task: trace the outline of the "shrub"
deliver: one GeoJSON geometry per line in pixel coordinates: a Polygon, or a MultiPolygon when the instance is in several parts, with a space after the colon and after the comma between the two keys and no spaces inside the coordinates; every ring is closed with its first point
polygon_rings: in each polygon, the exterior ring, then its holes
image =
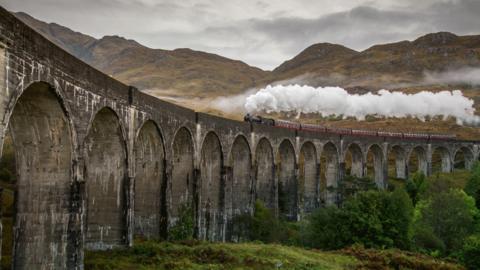
{"type": "Polygon", "coordinates": [[[476,162],[473,167],[472,169],[472,173],[470,177],[467,181],[465,188],[465,192],[469,195],[473,197],[475,199],[477,208],[479,208],[480,210],[480,163],[476,162]]]}
{"type": "Polygon", "coordinates": [[[462,258],[465,265],[468,269],[480,269],[480,234],[476,234],[467,238],[463,246],[462,253],[462,258]]]}
{"type": "Polygon", "coordinates": [[[194,221],[193,210],[191,206],[184,204],[179,207],[179,217],[175,224],[169,229],[169,233],[168,238],[173,241],[184,240],[188,240],[193,238],[194,228],[194,221]]]}
{"type": "MultiPolygon", "coordinates": [[[[475,218],[478,214],[478,209],[476,209],[474,199],[461,190],[457,189],[451,189],[451,190],[433,195],[429,198],[418,203],[415,210],[414,221],[416,230],[415,235],[415,239],[423,239],[431,236],[423,235],[430,230],[436,238],[440,239],[444,243],[446,253],[451,254],[462,247],[464,239],[474,231],[475,225],[475,218]]],[[[416,243],[420,247],[418,248],[432,251],[430,246],[422,245],[422,241],[416,243]]]]}
{"type": "Polygon", "coordinates": [[[274,214],[271,210],[264,206],[263,202],[258,199],[255,203],[255,209],[254,214],[250,222],[250,240],[257,240],[268,243],[275,242],[280,242],[282,234],[285,232],[283,227],[280,221],[276,218],[274,214]]]}
{"type": "Polygon", "coordinates": [[[411,199],[414,205],[419,201],[420,197],[427,189],[428,185],[425,175],[421,172],[416,172],[411,179],[407,182],[405,187],[407,192],[411,199]]]}
{"type": "Polygon", "coordinates": [[[318,209],[310,218],[310,231],[311,238],[310,245],[313,247],[327,249],[338,249],[355,243],[363,245],[367,247],[392,247],[407,248],[410,246],[411,232],[411,226],[413,211],[413,206],[408,196],[404,190],[399,189],[392,193],[381,191],[373,191],[361,192],[356,195],[345,202],[343,208],[330,207],[318,209]]]}
{"type": "Polygon", "coordinates": [[[427,226],[423,226],[419,225],[415,230],[413,238],[413,244],[421,251],[425,253],[437,253],[444,254],[446,249],[444,242],[435,235],[431,227],[427,226]]]}

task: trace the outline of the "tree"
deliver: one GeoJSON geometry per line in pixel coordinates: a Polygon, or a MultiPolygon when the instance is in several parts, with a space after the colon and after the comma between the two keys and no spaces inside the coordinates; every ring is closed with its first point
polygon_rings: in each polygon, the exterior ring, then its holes
{"type": "Polygon", "coordinates": [[[416,205],[419,200],[421,195],[427,190],[428,186],[425,175],[421,172],[416,172],[413,176],[406,184],[406,190],[410,197],[414,205],[416,205]]]}
{"type": "Polygon", "coordinates": [[[447,255],[461,248],[466,237],[475,231],[475,218],[478,214],[478,210],[475,206],[475,202],[473,198],[467,195],[463,190],[457,189],[450,189],[450,190],[432,195],[428,198],[419,202],[415,209],[414,221],[415,227],[415,241],[419,248],[432,251],[430,246],[422,246],[421,241],[416,241],[425,237],[424,232],[431,232],[435,238],[440,240],[445,247],[447,255]]]}
{"type": "Polygon", "coordinates": [[[413,207],[410,199],[403,189],[399,189],[394,192],[376,191],[358,192],[355,196],[348,199],[344,204],[342,208],[329,207],[317,210],[310,218],[310,228],[313,247],[327,249],[338,249],[356,243],[362,244],[367,247],[395,247],[407,249],[410,245],[411,231],[411,225],[413,213],[413,207]]]}
{"type": "Polygon", "coordinates": [[[477,208],[479,208],[480,210],[480,162],[475,162],[475,163],[472,169],[472,173],[470,177],[467,181],[465,188],[465,192],[469,195],[473,197],[475,200],[477,208]]]}

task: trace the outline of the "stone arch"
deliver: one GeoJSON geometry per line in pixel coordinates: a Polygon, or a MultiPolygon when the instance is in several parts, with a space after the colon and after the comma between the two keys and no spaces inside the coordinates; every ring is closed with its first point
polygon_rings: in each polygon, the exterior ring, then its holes
{"type": "Polygon", "coordinates": [[[355,143],[351,143],[347,148],[346,152],[345,153],[345,164],[346,174],[357,177],[363,177],[364,175],[364,165],[365,163],[362,150],[360,146],[359,145],[355,143]]]}
{"type": "Polygon", "coordinates": [[[97,112],[92,122],[84,142],[85,156],[85,174],[87,201],[86,236],[86,244],[85,245],[87,249],[105,249],[127,244],[127,201],[128,181],[125,181],[128,176],[127,171],[127,154],[126,145],[121,126],[120,121],[116,113],[108,107],[104,107],[97,112]]]}
{"type": "Polygon", "coordinates": [[[461,168],[465,169],[469,169],[473,166],[474,158],[473,152],[470,148],[463,146],[455,150],[454,159],[454,169],[461,168]]]}
{"type": "Polygon", "coordinates": [[[256,194],[256,198],[264,203],[267,208],[272,209],[276,209],[276,202],[274,172],[274,168],[273,151],[272,147],[270,143],[266,138],[261,138],[256,146],[255,157],[255,163],[254,167],[255,169],[256,182],[255,186],[256,194]]]}
{"type": "Polygon", "coordinates": [[[160,130],[154,121],[148,119],[139,130],[136,138],[134,151],[135,153],[135,161],[134,200],[134,232],[135,236],[149,239],[152,238],[157,238],[166,236],[166,207],[165,190],[166,186],[165,179],[165,153],[163,139],[160,130]]]}
{"type": "Polygon", "coordinates": [[[296,168],[295,155],[295,149],[289,140],[285,139],[281,143],[277,152],[277,166],[276,164],[278,180],[278,207],[280,215],[288,220],[297,220],[298,212],[298,185],[295,173],[296,168]]]}
{"type": "Polygon", "coordinates": [[[238,241],[243,233],[241,226],[234,221],[235,218],[244,215],[250,215],[253,211],[253,206],[252,202],[253,198],[251,152],[247,139],[243,135],[239,135],[235,138],[230,151],[228,163],[229,177],[225,187],[226,210],[228,217],[228,224],[226,235],[228,239],[238,241]]]}
{"type": "Polygon", "coordinates": [[[421,146],[415,146],[410,152],[407,166],[409,169],[408,171],[409,175],[416,172],[420,172],[426,175],[427,175],[428,171],[427,154],[425,149],[421,146]]]}
{"type": "Polygon", "coordinates": [[[14,237],[12,268],[17,269],[55,268],[66,269],[68,265],[69,251],[74,243],[68,242],[73,239],[69,233],[69,228],[71,192],[70,187],[73,181],[74,137],[67,111],[60,96],[50,84],[43,82],[34,82],[27,87],[15,102],[8,124],[14,147],[17,178],[15,186],[14,221],[13,233],[14,237]]]}
{"type": "Polygon", "coordinates": [[[337,197],[338,180],[339,176],[338,167],[338,151],[336,146],[331,142],[327,142],[323,147],[320,164],[322,165],[320,170],[321,176],[321,188],[325,195],[325,203],[328,205],[336,204],[338,202],[337,197]]]}
{"type": "Polygon", "coordinates": [[[172,142],[171,180],[168,204],[169,206],[169,226],[173,226],[185,215],[194,215],[194,198],[195,186],[196,184],[194,178],[194,146],[191,132],[185,127],[181,127],[177,131],[172,142]]]}
{"type": "Polygon", "coordinates": [[[200,189],[199,196],[199,234],[200,238],[212,241],[219,240],[223,240],[223,232],[224,192],[223,166],[223,159],[221,143],[217,135],[213,132],[209,132],[205,137],[202,146],[200,164],[200,181],[199,185],[200,189]]]}
{"type": "Polygon", "coordinates": [[[442,146],[439,146],[434,148],[432,152],[431,165],[432,173],[439,172],[451,172],[452,170],[452,165],[451,160],[450,153],[448,149],[442,146]]]}
{"type": "Polygon", "coordinates": [[[233,196],[232,199],[232,208],[235,215],[248,213],[252,213],[252,197],[251,164],[251,154],[249,145],[247,140],[242,134],[236,137],[230,152],[229,165],[232,170],[232,179],[231,188],[233,196]]]}
{"type": "Polygon", "coordinates": [[[370,175],[367,169],[367,174],[373,179],[375,183],[378,188],[386,188],[384,169],[384,157],[382,148],[377,144],[372,144],[368,149],[366,158],[367,164],[366,168],[372,168],[373,172],[370,175]]]}
{"type": "Polygon", "coordinates": [[[407,177],[407,155],[406,151],[402,146],[398,145],[393,145],[389,150],[387,162],[389,175],[391,171],[393,173],[392,177],[399,179],[406,179],[407,177]]]}
{"type": "Polygon", "coordinates": [[[299,193],[301,205],[305,213],[311,213],[315,209],[319,207],[319,169],[317,159],[317,152],[315,146],[312,142],[307,141],[302,145],[299,156],[298,169],[299,167],[299,193]]]}

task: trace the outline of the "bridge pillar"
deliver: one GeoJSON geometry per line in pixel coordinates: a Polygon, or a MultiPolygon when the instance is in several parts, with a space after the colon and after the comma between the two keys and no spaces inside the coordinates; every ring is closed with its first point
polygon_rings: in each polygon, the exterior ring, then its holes
{"type": "Polygon", "coordinates": [[[425,174],[426,176],[430,176],[432,173],[432,155],[433,155],[432,151],[432,147],[431,143],[429,143],[427,144],[426,159],[426,163],[425,174]]]}

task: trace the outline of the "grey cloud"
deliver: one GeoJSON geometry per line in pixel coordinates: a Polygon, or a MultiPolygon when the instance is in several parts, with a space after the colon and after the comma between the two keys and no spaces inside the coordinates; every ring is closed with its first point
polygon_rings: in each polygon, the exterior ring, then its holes
{"type": "Polygon", "coordinates": [[[394,42],[407,39],[411,40],[426,33],[440,31],[449,31],[459,34],[478,34],[480,27],[480,0],[341,0],[284,0],[280,1],[254,0],[223,1],[217,0],[187,0],[183,1],[163,0],[23,0],[0,0],[0,4],[15,11],[24,11],[40,19],[61,24],[78,31],[98,37],[115,34],[136,40],[150,47],[169,49],[184,47],[212,52],[268,69],[272,69],[314,43],[323,42],[338,43],[357,50],[362,50],[378,43],[394,42]]]}

